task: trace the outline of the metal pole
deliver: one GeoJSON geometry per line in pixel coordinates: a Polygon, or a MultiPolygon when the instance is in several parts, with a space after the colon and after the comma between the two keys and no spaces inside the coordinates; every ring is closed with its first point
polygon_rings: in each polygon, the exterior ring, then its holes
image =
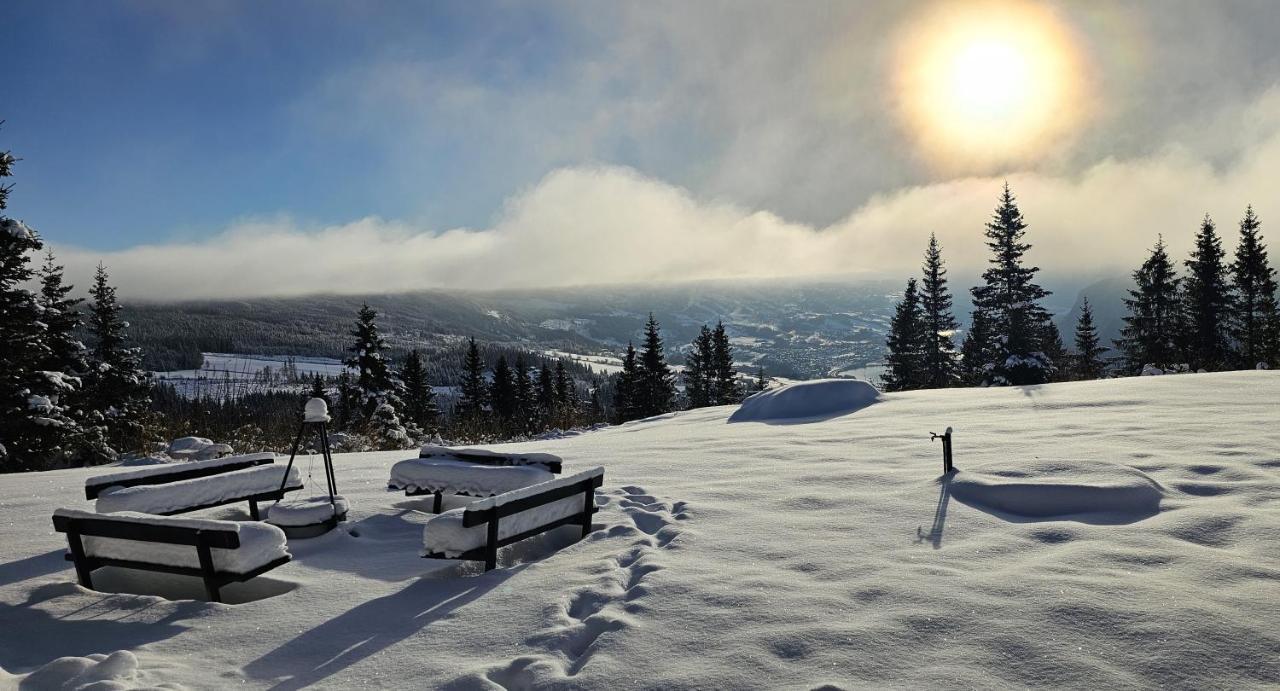
{"type": "Polygon", "coordinates": [[[291,469],[299,449],[300,443],[306,428],[306,422],[303,422],[293,445],[288,464],[283,475],[279,490],[282,493],[284,489],[289,475],[289,470],[291,469]]]}
{"type": "Polygon", "coordinates": [[[326,478],[328,483],[330,503],[336,507],[335,497],[336,491],[336,479],[333,466],[331,452],[325,423],[318,423],[321,440],[322,452],[326,468],[326,478]]]}

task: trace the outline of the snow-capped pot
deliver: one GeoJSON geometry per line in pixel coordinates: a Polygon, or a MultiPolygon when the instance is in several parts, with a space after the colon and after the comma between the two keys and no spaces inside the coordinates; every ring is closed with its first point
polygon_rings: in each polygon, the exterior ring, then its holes
{"type": "Polygon", "coordinates": [[[304,412],[304,422],[329,422],[331,419],[328,413],[328,408],[325,400],[319,397],[315,397],[309,399],[305,405],[304,412]]]}

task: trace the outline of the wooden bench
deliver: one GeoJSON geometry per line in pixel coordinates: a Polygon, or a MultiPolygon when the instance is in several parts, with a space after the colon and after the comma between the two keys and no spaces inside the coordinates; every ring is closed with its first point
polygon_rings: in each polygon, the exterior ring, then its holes
{"type": "MultiPolygon", "coordinates": [[[[466,464],[496,468],[537,468],[551,474],[561,474],[563,462],[558,457],[543,453],[520,453],[504,454],[475,449],[454,449],[436,446],[424,446],[417,459],[397,463],[393,470],[389,488],[396,489],[403,487],[406,496],[434,496],[432,513],[440,514],[443,504],[443,494],[448,491],[459,496],[492,496],[515,488],[504,482],[493,491],[487,492],[425,487],[406,482],[397,482],[397,469],[416,464],[426,477],[430,476],[432,467],[444,469],[451,465],[466,464]]],[[[536,475],[522,471],[517,471],[534,476],[532,484],[550,476],[544,474],[536,475]]],[[[427,479],[424,484],[445,484],[444,482],[434,483],[427,479]]]]}
{"type": "Polygon", "coordinates": [[[598,510],[595,504],[595,490],[603,485],[604,469],[599,467],[567,477],[497,495],[439,515],[428,521],[424,528],[424,557],[484,561],[486,572],[496,567],[498,549],[562,526],[581,525],[581,536],[585,537],[592,530],[592,517],[598,510]]]}
{"type": "Polygon", "coordinates": [[[289,562],[284,533],[277,528],[262,523],[238,524],[233,522],[164,518],[140,514],[102,515],[60,508],[52,517],[55,530],[67,535],[69,550],[66,559],[74,563],[79,584],[93,590],[92,571],[107,566],[201,577],[209,600],[220,603],[220,589],[229,583],[246,581],[289,562]],[[160,558],[149,559],[136,556],[146,550],[126,543],[149,543],[164,546],[160,558]],[[248,561],[236,560],[234,552],[251,546],[254,554],[248,561]],[[191,554],[175,557],[175,551],[170,546],[186,546],[194,548],[191,554]],[[251,535],[243,535],[242,528],[252,530],[251,535]]]}
{"type": "MultiPolygon", "coordinates": [[[[227,479],[237,474],[241,475],[260,467],[274,464],[275,457],[272,452],[203,461],[178,463],[144,467],[137,470],[89,478],[85,486],[86,499],[98,499],[99,507],[125,503],[111,497],[116,489],[140,495],[144,501],[147,494],[163,494],[184,484],[206,481],[217,483],[213,478],[227,479]],[[156,492],[147,493],[149,487],[157,488],[156,492]]],[[[297,474],[295,470],[282,469],[280,474],[256,471],[265,475],[276,475],[275,479],[265,478],[250,490],[238,491],[211,499],[202,500],[186,503],[178,501],[172,502],[164,508],[140,507],[136,509],[159,515],[174,515],[248,501],[250,518],[260,520],[258,502],[279,501],[285,494],[304,488],[300,480],[291,485],[280,482],[286,473],[291,477],[297,474]]],[[[192,487],[198,495],[201,488],[192,487]]]]}

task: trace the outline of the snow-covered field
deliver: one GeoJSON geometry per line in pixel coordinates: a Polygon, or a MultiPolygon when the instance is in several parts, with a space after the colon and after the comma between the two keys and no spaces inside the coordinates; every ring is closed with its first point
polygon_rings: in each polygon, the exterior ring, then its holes
{"type": "MultiPolygon", "coordinates": [[[[521,544],[492,572],[417,557],[430,500],[385,491],[390,466],[412,451],[336,456],[338,488],[351,501],[350,520],[340,531],[290,545],[295,561],[247,585],[226,588],[229,605],[200,602],[198,583],[124,573],[98,573],[102,593],[77,587],[49,517],[58,506],[83,507],[82,481],[100,468],[15,475],[0,478],[0,667],[48,689],[72,677],[204,688],[390,687],[737,688],[891,687],[1275,688],[1280,677],[1280,372],[1246,372],[1140,378],[1019,388],[888,394],[855,412],[807,421],[727,422],[730,408],[704,409],[518,448],[560,454],[567,475],[598,464],[607,468],[596,532],[580,543],[562,534],[521,544]],[[954,426],[957,475],[940,478],[940,449],[927,433],[954,426]]],[[[238,507],[206,512],[215,517],[243,516],[238,507]]]]}
{"type": "Polygon", "coordinates": [[[181,394],[187,396],[228,394],[223,389],[237,390],[255,382],[258,388],[266,390],[300,390],[306,388],[306,383],[291,384],[283,379],[286,368],[291,368],[297,377],[310,377],[317,374],[325,378],[339,376],[347,368],[340,360],[324,357],[252,355],[217,353],[203,353],[203,362],[200,369],[164,371],[152,373],[156,379],[172,385],[181,394]]]}

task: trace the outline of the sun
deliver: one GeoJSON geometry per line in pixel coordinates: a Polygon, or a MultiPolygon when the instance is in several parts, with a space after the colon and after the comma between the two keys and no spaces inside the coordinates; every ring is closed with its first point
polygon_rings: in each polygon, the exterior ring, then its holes
{"type": "Polygon", "coordinates": [[[952,3],[936,6],[913,21],[899,44],[895,82],[907,130],[933,162],[951,168],[980,169],[1033,158],[1050,152],[1074,126],[1078,125],[1085,112],[1083,66],[1073,37],[1059,18],[1038,6],[1020,2],[991,2],[987,3],[952,3]]]}

